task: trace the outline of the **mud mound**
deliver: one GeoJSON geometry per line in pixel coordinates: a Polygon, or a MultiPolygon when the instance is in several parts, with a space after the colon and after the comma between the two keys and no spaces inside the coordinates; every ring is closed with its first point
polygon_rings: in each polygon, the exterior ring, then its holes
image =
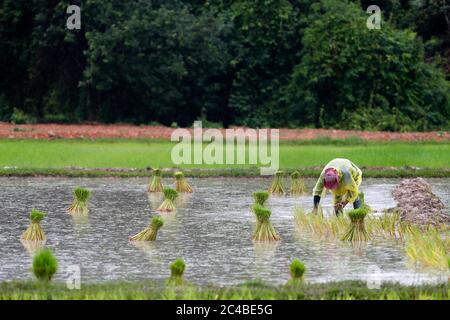
{"type": "Polygon", "coordinates": [[[416,178],[412,179],[403,179],[400,184],[393,189],[392,194],[397,204],[396,208],[401,214],[402,220],[408,222],[423,225],[433,224],[431,225],[450,224],[450,215],[447,214],[443,203],[432,191],[431,185],[426,182],[423,178],[416,178]]]}

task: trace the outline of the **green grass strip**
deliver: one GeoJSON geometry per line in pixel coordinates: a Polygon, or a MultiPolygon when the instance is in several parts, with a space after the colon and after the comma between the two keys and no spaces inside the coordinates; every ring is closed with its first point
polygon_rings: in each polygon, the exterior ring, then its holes
{"type": "Polygon", "coordinates": [[[171,300],[182,299],[192,300],[203,299],[211,300],[234,299],[247,299],[251,300],[268,299],[287,299],[292,300],[327,299],[338,300],[355,299],[359,300],[384,299],[398,299],[407,300],[424,299],[449,300],[450,289],[448,284],[412,286],[407,286],[391,283],[385,283],[378,289],[369,289],[366,282],[358,281],[345,281],[320,284],[302,283],[296,285],[272,286],[259,281],[248,282],[239,286],[227,287],[203,286],[195,286],[187,282],[181,286],[173,287],[167,286],[162,282],[149,281],[133,282],[115,282],[99,284],[82,284],[80,290],[69,290],[64,283],[44,283],[36,281],[13,281],[0,283],[0,300],[19,300],[54,299],[63,300],[78,299],[76,300],[91,299],[95,300],[108,299],[150,299],[154,300],[167,299],[171,300]]]}

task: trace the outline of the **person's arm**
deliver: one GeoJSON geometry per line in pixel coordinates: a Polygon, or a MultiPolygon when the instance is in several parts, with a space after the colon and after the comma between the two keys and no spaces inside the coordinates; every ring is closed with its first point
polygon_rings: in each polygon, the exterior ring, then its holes
{"type": "Polygon", "coordinates": [[[323,193],[324,186],[323,173],[321,173],[321,174],[315,185],[313,189],[313,201],[314,207],[316,210],[320,202],[322,191],[323,193]]]}
{"type": "Polygon", "coordinates": [[[359,194],[359,190],[358,185],[356,182],[357,181],[359,172],[356,170],[352,170],[351,172],[351,176],[350,183],[351,184],[347,185],[347,196],[348,194],[346,201],[348,203],[354,203],[357,198],[359,194]]]}

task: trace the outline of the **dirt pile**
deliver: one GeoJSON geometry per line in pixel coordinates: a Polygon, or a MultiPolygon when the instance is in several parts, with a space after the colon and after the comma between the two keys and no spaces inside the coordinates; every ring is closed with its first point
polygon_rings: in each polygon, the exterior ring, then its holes
{"type": "Polygon", "coordinates": [[[445,206],[442,202],[432,191],[431,185],[422,178],[416,178],[412,179],[403,179],[400,184],[393,189],[392,194],[397,204],[396,208],[401,214],[402,220],[408,222],[423,225],[433,224],[431,225],[450,224],[450,216],[446,212],[445,206]]]}

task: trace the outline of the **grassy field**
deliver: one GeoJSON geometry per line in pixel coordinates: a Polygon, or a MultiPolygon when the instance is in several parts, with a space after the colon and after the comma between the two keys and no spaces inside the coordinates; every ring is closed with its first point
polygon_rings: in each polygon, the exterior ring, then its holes
{"type": "Polygon", "coordinates": [[[34,281],[25,281],[21,282],[0,282],[0,300],[37,299],[53,299],[58,300],[75,299],[79,300],[88,299],[94,300],[113,299],[150,299],[155,300],[168,299],[173,300],[177,299],[198,300],[221,300],[225,299],[238,300],[244,299],[253,300],[265,299],[314,300],[322,299],[341,300],[353,299],[376,300],[385,299],[396,300],[400,299],[405,300],[425,299],[442,300],[448,300],[450,296],[450,286],[446,285],[403,286],[396,284],[385,284],[379,289],[368,289],[367,283],[358,281],[349,281],[321,284],[305,284],[293,286],[270,286],[260,282],[247,283],[240,286],[221,288],[211,286],[203,287],[188,285],[177,287],[166,286],[162,283],[145,281],[136,283],[122,283],[92,284],[82,285],[80,290],[69,290],[63,283],[55,283],[47,284],[34,281]]]}
{"type": "MultiPolygon", "coordinates": [[[[136,168],[157,167],[166,168],[175,167],[171,160],[171,151],[174,144],[166,141],[136,140],[91,141],[79,140],[58,140],[54,141],[32,140],[0,140],[0,167],[13,167],[33,169],[57,169],[71,167],[100,168],[136,168]]],[[[281,143],[280,148],[280,167],[284,169],[294,169],[324,166],[330,160],[337,157],[349,158],[361,167],[416,167],[436,169],[449,168],[450,158],[450,143],[405,143],[397,142],[383,143],[372,142],[368,143],[354,142],[344,142],[340,143],[329,141],[305,143],[281,143]]],[[[251,165],[232,165],[222,164],[204,165],[181,165],[182,168],[194,168],[217,169],[225,168],[242,169],[256,167],[251,165]]]]}

